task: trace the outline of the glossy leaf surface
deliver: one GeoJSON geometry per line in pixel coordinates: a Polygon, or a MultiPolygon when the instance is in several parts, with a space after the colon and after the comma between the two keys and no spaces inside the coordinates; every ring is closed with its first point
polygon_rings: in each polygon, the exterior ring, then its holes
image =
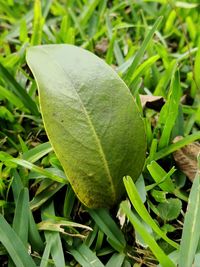
{"type": "Polygon", "coordinates": [[[125,84],[118,76],[113,69],[108,66],[105,62],[86,50],[70,45],[45,45],[29,48],[27,54],[27,62],[33,73],[38,84],[41,110],[46,130],[51,143],[62,165],[73,188],[78,197],[86,206],[94,208],[101,207],[112,207],[120,198],[124,190],[122,176],[129,175],[136,179],[142,170],[145,158],[146,142],[144,127],[143,122],[132,96],[129,90],[125,84]]]}

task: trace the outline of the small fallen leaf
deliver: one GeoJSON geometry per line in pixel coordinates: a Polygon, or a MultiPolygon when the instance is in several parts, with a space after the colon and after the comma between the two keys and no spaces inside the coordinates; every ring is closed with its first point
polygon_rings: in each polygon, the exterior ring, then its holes
{"type": "Polygon", "coordinates": [[[108,48],[108,39],[105,38],[103,39],[98,43],[97,43],[95,47],[95,51],[100,54],[102,54],[106,53],[106,52],[108,48]]]}
{"type": "Polygon", "coordinates": [[[141,105],[142,103],[142,108],[146,108],[145,107],[156,110],[157,111],[159,111],[161,109],[165,102],[164,98],[160,96],[146,95],[144,95],[140,94],[139,97],[140,95],[141,105]]]}
{"type": "MultiPolygon", "coordinates": [[[[189,144],[178,150],[173,153],[173,156],[177,165],[182,172],[193,182],[194,179],[197,171],[197,157],[200,151],[200,145],[198,142],[194,142],[194,143],[189,144]]],[[[173,144],[174,143],[182,139],[183,138],[182,136],[178,136],[173,140],[173,144]]]]}

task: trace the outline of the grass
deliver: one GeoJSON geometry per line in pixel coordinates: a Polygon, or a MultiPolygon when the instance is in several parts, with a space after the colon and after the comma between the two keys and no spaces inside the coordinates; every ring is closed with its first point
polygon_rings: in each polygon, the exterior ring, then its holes
{"type": "Polygon", "coordinates": [[[184,1],[161,0],[157,1],[82,0],[6,1],[0,0],[0,148],[0,265],[5,266],[49,266],[85,266],[106,267],[153,266],[178,266],[182,267],[197,266],[200,251],[199,228],[199,171],[193,184],[178,167],[173,157],[173,152],[200,139],[200,96],[199,92],[200,86],[199,74],[200,66],[200,21],[199,17],[200,7],[198,0],[184,1]],[[111,210],[88,210],[79,202],[70,186],[61,166],[48,141],[39,110],[37,87],[25,60],[26,48],[37,44],[58,44],[69,43],[88,49],[102,58],[115,69],[129,87],[144,118],[148,143],[146,163],[143,172],[135,184],[130,177],[124,177],[126,193],[122,202],[111,210]],[[164,97],[165,101],[163,106],[159,104],[156,109],[148,108],[142,109],[139,94],[164,97]],[[173,138],[179,135],[184,137],[179,141],[173,144],[173,138]]]}

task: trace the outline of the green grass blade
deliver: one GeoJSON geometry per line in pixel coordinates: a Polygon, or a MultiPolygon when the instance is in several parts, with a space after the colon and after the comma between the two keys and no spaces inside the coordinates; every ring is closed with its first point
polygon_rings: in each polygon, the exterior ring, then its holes
{"type": "Polygon", "coordinates": [[[24,105],[18,96],[17,96],[11,91],[10,91],[7,89],[1,86],[0,87],[0,97],[5,98],[11,103],[18,108],[21,109],[25,106],[24,105]]]}
{"type": "Polygon", "coordinates": [[[69,7],[68,10],[68,12],[72,19],[82,38],[83,40],[87,40],[87,37],[82,27],[82,26],[79,21],[76,15],[77,14],[75,14],[73,9],[69,7]]]}
{"type": "MultiPolygon", "coordinates": [[[[28,215],[27,217],[29,210],[29,197],[28,190],[27,188],[23,188],[20,193],[17,201],[16,204],[15,212],[13,222],[13,229],[21,240],[25,247],[28,247],[28,215]]],[[[14,264],[11,258],[8,264],[9,267],[14,267],[14,264]]]]}
{"type": "Polygon", "coordinates": [[[10,161],[17,164],[30,170],[38,173],[54,181],[61,183],[68,183],[66,178],[64,178],[49,171],[45,169],[43,169],[25,160],[16,158],[15,159],[11,159],[8,161],[10,161]]]}
{"type": "MultiPolygon", "coordinates": [[[[60,234],[57,232],[47,231],[44,233],[47,244],[49,241],[51,249],[50,253],[56,267],[65,266],[65,262],[63,250],[61,242],[60,234]]],[[[47,214],[51,216],[55,216],[55,214],[54,205],[52,201],[51,203],[44,208],[43,207],[42,214],[42,218],[44,222],[47,218],[45,214],[47,214]]]]}
{"type": "Polygon", "coordinates": [[[70,249],[70,252],[73,256],[79,263],[82,267],[104,267],[104,266],[100,260],[97,257],[94,252],[93,252],[84,244],[82,244],[73,249],[70,249]]]}
{"type": "Polygon", "coordinates": [[[24,246],[24,245],[21,240],[16,233],[10,226],[1,214],[0,215],[0,240],[8,252],[14,263],[15,263],[16,267],[28,267],[26,266],[32,267],[36,267],[36,265],[30,255],[29,257],[28,251],[24,246]]]}
{"type": "Polygon", "coordinates": [[[200,237],[200,219],[199,221],[200,215],[200,176],[199,172],[200,164],[200,155],[198,158],[199,168],[192,186],[191,191],[189,197],[187,210],[185,216],[182,235],[180,247],[179,262],[179,266],[181,267],[185,267],[192,266],[200,237]]]}
{"type": "Polygon", "coordinates": [[[131,78],[136,69],[136,68],[141,60],[149,44],[154,34],[162,20],[162,17],[159,17],[154,24],[152,28],[148,33],[143,42],[140,49],[138,51],[132,62],[132,63],[127,72],[125,76],[125,80],[129,86],[131,82],[131,78]]]}
{"type": "Polygon", "coordinates": [[[179,246],[178,244],[167,237],[166,235],[159,227],[152,218],[146,209],[139,195],[135,185],[131,177],[127,176],[128,177],[124,177],[124,184],[129,197],[133,206],[140,216],[155,232],[169,244],[175,248],[178,248],[179,246]]]}
{"type": "MultiPolygon", "coordinates": [[[[146,70],[150,69],[150,67],[161,57],[158,55],[154,55],[156,56],[153,56],[144,61],[138,68],[136,68],[135,72],[133,74],[130,79],[130,84],[135,83],[137,83],[138,79],[144,74],[146,70]]],[[[134,89],[134,86],[133,87],[134,89]]]]}
{"type": "Polygon", "coordinates": [[[40,267],[47,267],[49,266],[48,263],[50,255],[51,248],[52,244],[50,238],[50,237],[46,239],[46,244],[42,257],[40,264],[40,267]]]}
{"type": "Polygon", "coordinates": [[[41,44],[42,38],[42,30],[44,22],[44,18],[42,17],[41,2],[40,0],[35,0],[34,3],[34,14],[33,27],[33,31],[31,39],[31,45],[37,45],[41,44]]]}
{"type": "Polygon", "coordinates": [[[55,195],[55,193],[59,191],[64,185],[59,183],[50,181],[43,191],[42,191],[39,193],[31,200],[30,205],[31,210],[37,210],[39,208],[53,196],[55,195]]]}
{"type": "Polygon", "coordinates": [[[123,235],[121,231],[116,224],[109,214],[107,210],[103,209],[100,209],[96,210],[88,210],[89,213],[93,219],[99,227],[106,235],[108,239],[108,241],[111,241],[113,248],[114,248],[118,251],[121,252],[124,250],[125,246],[126,243],[123,235]]]}
{"type": "Polygon", "coordinates": [[[175,151],[195,141],[199,139],[200,139],[200,131],[199,131],[185,137],[179,141],[173,144],[172,144],[167,147],[162,149],[156,153],[155,154],[153,159],[156,161],[169,155],[175,151]]]}
{"type": "Polygon", "coordinates": [[[30,243],[32,247],[35,251],[42,251],[44,247],[44,244],[41,238],[36,224],[32,213],[30,209],[29,210],[29,226],[28,228],[29,232],[28,234],[30,243]]]}
{"type": "Polygon", "coordinates": [[[175,265],[171,260],[163,251],[158,245],[155,240],[149,233],[146,229],[134,214],[129,208],[129,207],[126,201],[124,201],[121,203],[121,207],[123,211],[126,215],[134,227],[136,231],[140,233],[141,236],[146,243],[152,251],[162,266],[163,267],[175,267],[175,265]]]}
{"type": "MultiPolygon", "coordinates": [[[[107,14],[106,19],[106,23],[108,34],[109,39],[113,41],[112,42],[114,42],[113,46],[114,48],[114,54],[118,65],[120,65],[124,63],[124,59],[120,48],[117,41],[116,40],[115,36],[114,39],[115,40],[112,40],[113,37],[112,26],[109,16],[109,14],[107,14]]],[[[114,35],[117,33],[115,31],[114,35]]]]}
{"type": "Polygon", "coordinates": [[[17,203],[19,195],[24,186],[23,185],[21,177],[20,178],[19,174],[15,168],[12,172],[13,179],[12,182],[12,189],[14,198],[14,202],[17,203]]]}
{"type": "Polygon", "coordinates": [[[27,246],[28,234],[28,226],[29,208],[29,195],[28,190],[27,188],[23,188],[20,193],[19,196],[16,206],[15,213],[13,221],[13,228],[23,243],[25,247],[27,246]]]}
{"type": "Polygon", "coordinates": [[[84,9],[80,17],[80,24],[84,26],[86,25],[87,22],[88,24],[88,21],[93,14],[93,13],[98,5],[100,1],[101,0],[91,0],[93,1],[89,1],[87,5],[84,6],[84,9]]]}
{"type": "Polygon", "coordinates": [[[200,74],[199,76],[200,70],[200,43],[199,41],[198,49],[195,60],[194,68],[194,72],[196,84],[198,88],[199,90],[200,88],[200,74]]]}
{"type": "Polygon", "coordinates": [[[76,201],[76,197],[75,194],[70,185],[68,185],[67,190],[65,196],[65,198],[63,208],[63,214],[65,218],[69,218],[71,217],[70,215],[73,210],[75,199],[76,201]]]}
{"type": "Polygon", "coordinates": [[[121,267],[123,263],[125,258],[125,254],[120,254],[116,253],[112,255],[108,262],[107,261],[106,267],[114,267],[118,266],[116,267],[121,267]]]}
{"type": "Polygon", "coordinates": [[[173,193],[175,189],[175,186],[172,181],[170,177],[170,175],[176,170],[172,169],[168,173],[164,171],[162,167],[157,163],[154,161],[152,161],[148,166],[147,164],[147,169],[148,169],[151,175],[155,181],[162,190],[166,192],[173,193]]]}
{"type": "Polygon", "coordinates": [[[49,142],[45,142],[47,143],[43,143],[34,148],[31,149],[23,154],[23,159],[28,161],[32,163],[33,163],[45,156],[47,154],[54,150],[53,149],[50,144],[49,142]]]}
{"type": "Polygon", "coordinates": [[[167,87],[170,82],[172,76],[173,76],[177,66],[177,62],[176,60],[172,60],[169,65],[168,67],[162,76],[161,76],[159,81],[155,89],[154,94],[155,95],[160,96],[164,96],[165,98],[166,94],[166,91],[167,87]]]}
{"type": "Polygon", "coordinates": [[[39,112],[35,102],[32,99],[28,94],[14,78],[4,66],[0,63],[0,70],[2,78],[3,78],[8,85],[10,89],[22,102],[27,109],[31,111],[33,115],[39,115],[39,112]]]}
{"type": "Polygon", "coordinates": [[[180,78],[178,70],[173,76],[172,79],[170,87],[169,96],[169,97],[166,103],[163,107],[160,113],[160,118],[158,123],[164,125],[158,147],[160,149],[165,147],[169,145],[168,144],[170,139],[171,133],[175,124],[178,113],[179,106],[181,95],[182,97],[182,91],[180,85],[180,78]]]}
{"type": "MultiPolygon", "coordinates": [[[[28,213],[29,218],[28,223],[29,221],[28,232],[28,236],[30,243],[35,250],[36,251],[41,251],[43,248],[43,242],[40,236],[36,225],[31,211],[29,207],[29,215],[28,213]]],[[[12,187],[14,198],[15,203],[17,203],[20,193],[21,192],[23,188],[23,184],[21,179],[17,171],[18,170],[13,170],[13,176],[12,187]]]]}

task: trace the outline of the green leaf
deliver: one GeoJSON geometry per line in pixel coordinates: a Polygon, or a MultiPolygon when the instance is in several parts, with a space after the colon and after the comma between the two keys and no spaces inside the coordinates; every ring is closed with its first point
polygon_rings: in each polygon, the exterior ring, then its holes
{"type": "MultiPolygon", "coordinates": [[[[199,232],[200,224],[200,219],[199,221],[200,215],[200,180],[199,169],[198,167],[198,171],[194,180],[189,197],[187,211],[185,215],[185,216],[182,235],[180,247],[179,262],[179,266],[184,267],[192,266],[192,265],[195,255],[200,237],[200,230],[199,232]]],[[[198,158],[199,164],[200,162],[200,157],[198,157],[198,158]]],[[[200,168],[200,164],[199,165],[200,168]]]]}
{"type": "Polygon", "coordinates": [[[28,267],[26,266],[32,267],[36,267],[35,263],[29,255],[27,250],[21,240],[16,233],[10,226],[1,214],[0,215],[0,240],[8,252],[14,263],[15,263],[16,267],[28,267]]]}
{"type": "Polygon", "coordinates": [[[171,199],[167,199],[167,201],[162,203],[159,203],[157,207],[160,216],[163,220],[168,221],[175,219],[178,217],[181,211],[182,206],[182,202],[177,198],[178,199],[169,198],[171,199]]]}
{"type": "Polygon", "coordinates": [[[36,79],[39,89],[40,103],[45,127],[51,143],[64,169],[75,192],[80,200],[87,206],[92,208],[103,207],[110,207],[117,203],[124,191],[122,178],[129,173],[135,180],[142,171],[145,156],[146,144],[144,125],[130,92],[124,83],[112,69],[100,59],[91,53],[80,48],[70,45],[47,45],[30,48],[27,53],[27,61],[36,79]]]}

